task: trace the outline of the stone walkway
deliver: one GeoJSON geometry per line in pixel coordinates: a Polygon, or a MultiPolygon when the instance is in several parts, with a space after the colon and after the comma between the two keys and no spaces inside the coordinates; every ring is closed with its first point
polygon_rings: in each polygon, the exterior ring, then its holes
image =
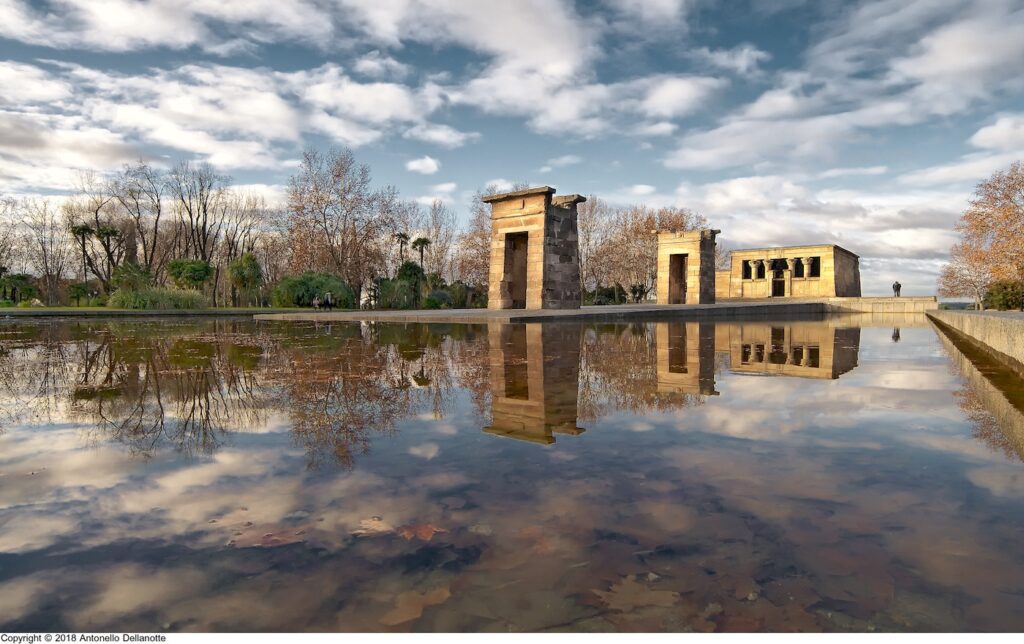
{"type": "Polygon", "coordinates": [[[659,305],[655,304],[588,306],[573,310],[527,310],[451,309],[447,310],[381,311],[376,310],[333,312],[302,311],[293,313],[255,315],[256,320],[297,321],[373,321],[406,322],[471,323],[543,321],[579,319],[596,320],[616,320],[666,318],[773,318],[821,315],[828,313],[828,304],[822,300],[791,301],[782,302],[765,300],[754,302],[732,302],[709,305],[659,305]]]}

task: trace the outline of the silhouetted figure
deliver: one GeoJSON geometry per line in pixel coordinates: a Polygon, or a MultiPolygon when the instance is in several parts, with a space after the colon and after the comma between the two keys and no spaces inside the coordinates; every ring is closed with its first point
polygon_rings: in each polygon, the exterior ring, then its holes
{"type": "Polygon", "coordinates": [[[892,335],[892,342],[897,343],[901,340],[900,333],[900,328],[896,327],[898,328],[894,328],[892,335]]]}
{"type": "Polygon", "coordinates": [[[333,297],[331,292],[327,292],[325,295],[324,304],[325,309],[329,311],[333,309],[334,304],[333,297]]]}
{"type": "Polygon", "coordinates": [[[894,297],[900,297],[900,294],[902,285],[897,281],[895,281],[892,286],[893,289],[894,297]]]}

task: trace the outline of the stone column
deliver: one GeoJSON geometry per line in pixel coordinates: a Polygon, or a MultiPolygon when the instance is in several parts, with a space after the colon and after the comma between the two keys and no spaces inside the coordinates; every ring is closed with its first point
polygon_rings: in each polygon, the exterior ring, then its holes
{"type": "Polygon", "coordinates": [[[792,280],[795,268],[795,258],[786,258],[787,266],[785,280],[785,294],[788,298],[793,296],[792,288],[792,280]]]}

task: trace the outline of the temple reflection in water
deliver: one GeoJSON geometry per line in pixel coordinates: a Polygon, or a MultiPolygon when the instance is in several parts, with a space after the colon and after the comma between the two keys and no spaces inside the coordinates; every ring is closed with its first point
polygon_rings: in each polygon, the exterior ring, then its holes
{"type": "Polygon", "coordinates": [[[577,426],[578,406],[578,390],[582,329],[579,325],[543,324],[493,324],[488,331],[492,394],[492,421],[483,431],[493,434],[546,444],[554,443],[553,433],[577,435],[585,431],[577,426]]]}
{"type": "Polygon", "coordinates": [[[491,424],[483,428],[486,433],[544,444],[555,443],[555,433],[577,435],[586,430],[579,426],[579,396],[582,354],[581,343],[585,329],[599,335],[601,344],[619,347],[589,362],[587,372],[609,367],[622,376],[614,389],[622,396],[641,400],[658,399],[660,408],[702,403],[704,397],[720,395],[716,388],[716,367],[720,365],[737,374],[835,379],[857,367],[861,329],[832,326],[818,321],[797,321],[781,323],[722,323],[678,321],[636,325],[617,324],[588,327],[573,324],[493,323],[488,330],[491,389],[491,424]],[[649,367],[653,378],[645,377],[645,367],[649,367]]]}

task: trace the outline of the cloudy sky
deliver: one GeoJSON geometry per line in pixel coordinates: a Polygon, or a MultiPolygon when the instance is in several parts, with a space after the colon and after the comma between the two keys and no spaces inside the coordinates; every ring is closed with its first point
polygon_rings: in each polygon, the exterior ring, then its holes
{"type": "Polygon", "coordinates": [[[484,3],[465,0],[79,0],[0,0],[0,194],[62,194],[73,188],[80,169],[110,170],[139,157],[168,165],[185,158],[207,160],[240,183],[274,194],[286,183],[303,146],[346,145],[372,167],[376,180],[395,184],[408,197],[445,199],[463,216],[472,192],[485,184],[524,181],[602,197],[612,202],[683,205],[704,212],[732,248],[818,242],[839,243],[862,256],[865,291],[880,295],[898,277],[906,294],[934,292],[934,277],[952,240],[951,226],[978,180],[1024,156],[1024,0],[940,0],[818,1],[608,0],[604,3],[533,0],[484,3]]]}

